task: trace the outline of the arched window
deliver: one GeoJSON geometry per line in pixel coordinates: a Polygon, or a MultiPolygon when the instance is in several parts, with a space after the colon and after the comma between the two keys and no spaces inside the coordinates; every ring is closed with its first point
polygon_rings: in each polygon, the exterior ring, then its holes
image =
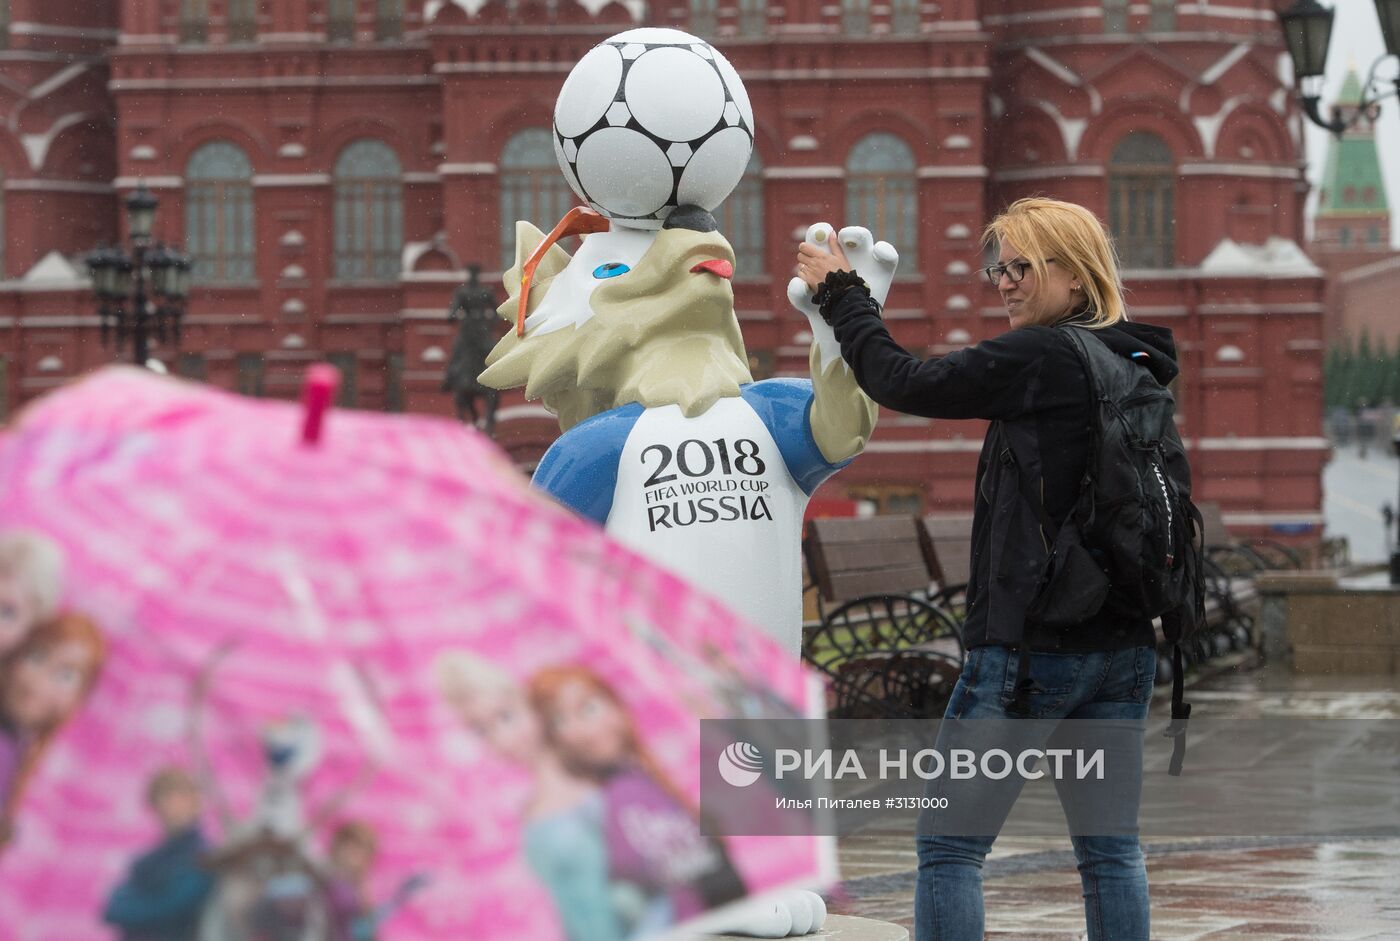
{"type": "Polygon", "coordinates": [[[376,11],[376,39],[380,41],[393,41],[402,38],[402,25],[403,7],[402,0],[377,0],[376,11]]]}
{"type": "Polygon", "coordinates": [[[897,33],[918,33],[921,23],[921,0],[892,0],[891,11],[891,29],[897,33]]]}
{"type": "Polygon", "coordinates": [[[256,0],[228,0],[227,7],[227,42],[253,42],[256,38],[256,0]]]}
{"type": "Polygon", "coordinates": [[[208,0],[181,0],[178,28],[179,41],[183,43],[202,43],[207,40],[208,14],[208,0]]]}
{"type": "Polygon", "coordinates": [[[767,15],[766,0],[739,0],[738,11],[738,28],[740,36],[762,36],[766,31],[767,15]]]}
{"type": "Polygon", "coordinates": [[[843,32],[847,35],[864,35],[868,33],[870,28],[870,0],[842,0],[843,32]]]}
{"type": "Polygon", "coordinates": [[[902,139],[890,133],[872,133],[861,139],[851,150],[847,163],[846,224],[864,226],[871,230],[876,238],[891,241],[900,253],[900,271],[906,273],[917,271],[918,200],[915,179],[916,164],[912,151],[902,139]]]}
{"type": "Polygon", "coordinates": [[[193,276],[199,282],[239,282],[252,280],[255,276],[254,255],[254,219],[251,165],[243,150],[228,141],[213,141],[202,146],[193,153],[186,167],[185,214],[186,247],[194,259],[193,276]]]}
{"type": "Polygon", "coordinates": [[[717,0],[690,0],[690,25],[693,33],[700,36],[713,36],[717,28],[717,0]]]}
{"type": "Polygon", "coordinates": [[[353,41],[355,37],[355,14],[356,0],[327,0],[327,11],[326,34],[327,40],[343,42],[353,41]]]}
{"type": "Polygon", "coordinates": [[[765,219],[761,160],[754,152],[739,184],[726,200],[720,204],[717,211],[719,230],[729,241],[735,251],[736,261],[736,274],[740,276],[757,276],[765,271],[765,242],[764,235],[765,219]]]}
{"type": "Polygon", "coordinates": [[[503,270],[514,264],[514,233],[516,220],[529,221],[548,232],[578,201],[560,172],[550,135],[551,131],[541,128],[522,130],[510,138],[503,150],[500,165],[500,239],[503,270]]]}
{"type": "Polygon", "coordinates": [[[363,139],[351,143],[341,153],[334,167],[334,277],[338,279],[388,281],[397,279],[402,267],[402,199],[400,163],[393,151],[381,141],[363,139]]]}
{"type": "Polygon", "coordinates": [[[1108,176],[1108,207],[1109,225],[1115,239],[1122,264],[1127,268],[1169,268],[1174,266],[1175,253],[1174,234],[1174,162],[1171,152],[1161,138],[1147,132],[1131,132],[1120,141],[1111,155],[1108,176]]]}

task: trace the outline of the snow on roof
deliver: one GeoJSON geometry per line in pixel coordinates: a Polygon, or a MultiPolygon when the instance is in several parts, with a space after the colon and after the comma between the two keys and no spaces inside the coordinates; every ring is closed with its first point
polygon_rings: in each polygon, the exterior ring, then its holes
{"type": "Polygon", "coordinates": [[[49,288],[63,288],[86,287],[89,282],[86,272],[74,265],[72,261],[55,249],[49,252],[26,272],[20,279],[21,283],[29,286],[49,288]]]}
{"type": "Polygon", "coordinates": [[[1199,269],[1202,275],[1211,276],[1251,275],[1271,277],[1295,277],[1318,276],[1322,272],[1293,240],[1273,235],[1262,245],[1237,243],[1230,239],[1222,239],[1201,264],[1199,269]]]}

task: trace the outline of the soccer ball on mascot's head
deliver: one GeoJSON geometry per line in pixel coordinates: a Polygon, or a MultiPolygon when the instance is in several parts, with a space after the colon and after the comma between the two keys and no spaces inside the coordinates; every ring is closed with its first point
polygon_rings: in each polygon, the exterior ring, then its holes
{"type": "Polygon", "coordinates": [[[712,212],[739,184],[753,149],[754,121],[751,103],[736,70],[723,55],[703,40],[675,29],[639,28],[613,36],[587,53],[572,70],[555,102],[553,139],[560,166],[576,195],[618,227],[657,230],[677,206],[692,205],[712,212]]]}

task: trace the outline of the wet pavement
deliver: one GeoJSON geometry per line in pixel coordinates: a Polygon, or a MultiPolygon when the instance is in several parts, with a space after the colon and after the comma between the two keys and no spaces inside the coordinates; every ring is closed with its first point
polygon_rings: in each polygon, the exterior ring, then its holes
{"type": "MultiPolygon", "coordinates": [[[[1147,841],[1145,849],[1152,902],[1152,938],[1173,941],[1232,939],[1268,941],[1400,939],[1400,839],[1349,838],[1323,842],[1307,837],[1239,837],[1147,841]]],[[[1080,884],[1067,837],[1009,837],[997,840],[984,871],[988,939],[1036,939],[1040,941],[1079,941],[1085,930],[1080,884]]],[[[1240,717],[1279,716],[1394,719],[1400,716],[1400,679],[1389,677],[1294,677],[1277,668],[1241,669],[1202,679],[1188,697],[1199,714],[1240,717]]],[[[915,856],[910,832],[887,830],[844,836],[839,843],[843,887],[831,910],[890,921],[912,928],[915,856]]],[[[1160,692],[1152,714],[1166,708],[1160,692]]]]}
{"type": "Polygon", "coordinates": [[[1323,511],[1328,536],[1346,536],[1350,545],[1351,557],[1354,562],[1384,561],[1389,552],[1382,510],[1384,504],[1396,505],[1400,463],[1386,441],[1384,446],[1372,446],[1364,458],[1354,444],[1336,447],[1323,475],[1324,501],[1323,511]]]}

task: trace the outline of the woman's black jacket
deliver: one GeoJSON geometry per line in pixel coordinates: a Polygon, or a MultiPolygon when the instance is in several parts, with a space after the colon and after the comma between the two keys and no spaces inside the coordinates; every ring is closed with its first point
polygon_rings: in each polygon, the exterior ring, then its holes
{"type": "MultiPolygon", "coordinates": [[[[1021,642],[1026,608],[1034,594],[1047,552],[1037,513],[1022,494],[1020,473],[1041,490],[1046,511],[1052,519],[1062,520],[1072,507],[1085,471],[1092,439],[1091,393],[1085,369],[1064,333],[1066,325],[1021,327],[971,347],[927,360],[917,359],[892,339],[867,292],[859,286],[832,298],[824,307],[859,386],[878,404],[903,413],[937,419],[990,419],[978,464],[964,640],[968,647],[990,644],[1016,646],[1021,642]]],[[[1104,650],[1155,645],[1151,621],[1102,613],[1084,624],[1056,631],[1039,627],[1027,638],[1031,649],[1069,651],[1104,650]]],[[[1175,346],[1169,329],[1126,321],[1094,332],[1111,350],[1146,365],[1164,386],[1177,374],[1175,346]]]]}

